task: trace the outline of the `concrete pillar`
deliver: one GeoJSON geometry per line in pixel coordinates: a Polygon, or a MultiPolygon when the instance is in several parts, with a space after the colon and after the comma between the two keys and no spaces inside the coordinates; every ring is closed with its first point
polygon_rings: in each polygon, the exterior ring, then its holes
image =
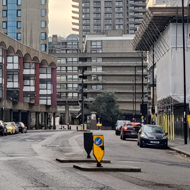
{"type": "Polygon", "coordinates": [[[10,121],[13,121],[13,109],[10,109],[10,121]]]}
{"type": "Polygon", "coordinates": [[[27,111],[27,128],[30,129],[31,129],[31,112],[29,111],[27,111]]]}
{"type": "Polygon", "coordinates": [[[44,113],[40,113],[41,115],[41,124],[44,128],[44,113]]]}
{"type": "Polygon", "coordinates": [[[55,130],[56,129],[55,120],[55,113],[53,113],[53,129],[55,130]]]}
{"type": "Polygon", "coordinates": [[[67,102],[65,105],[65,124],[66,124],[70,123],[69,116],[69,104],[67,102]]]}
{"type": "Polygon", "coordinates": [[[35,125],[35,129],[39,129],[39,112],[36,112],[35,115],[35,123],[36,121],[35,125]]]}
{"type": "Polygon", "coordinates": [[[22,122],[21,110],[18,110],[18,121],[21,122],[22,122]]]}
{"type": "Polygon", "coordinates": [[[44,128],[47,129],[48,119],[48,113],[46,111],[44,114],[44,128]]]}

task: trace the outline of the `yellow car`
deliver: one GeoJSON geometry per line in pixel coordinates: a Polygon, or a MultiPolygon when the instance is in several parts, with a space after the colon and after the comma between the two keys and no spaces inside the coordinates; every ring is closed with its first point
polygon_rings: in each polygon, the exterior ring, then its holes
{"type": "Polygon", "coordinates": [[[4,122],[4,124],[7,129],[7,134],[11,134],[11,135],[16,133],[16,129],[14,125],[10,122],[4,122]]]}

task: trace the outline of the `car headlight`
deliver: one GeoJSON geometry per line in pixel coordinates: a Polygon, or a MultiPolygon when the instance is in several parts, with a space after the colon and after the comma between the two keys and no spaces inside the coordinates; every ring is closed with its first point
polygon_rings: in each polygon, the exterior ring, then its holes
{"type": "Polygon", "coordinates": [[[148,139],[147,135],[143,132],[142,132],[140,136],[143,138],[144,138],[148,139]]]}
{"type": "Polygon", "coordinates": [[[167,136],[163,136],[162,139],[167,139],[167,136]]]}

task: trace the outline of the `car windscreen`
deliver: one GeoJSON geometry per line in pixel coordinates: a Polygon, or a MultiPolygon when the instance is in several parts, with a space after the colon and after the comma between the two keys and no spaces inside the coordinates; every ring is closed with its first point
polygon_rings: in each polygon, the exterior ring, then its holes
{"type": "Polygon", "coordinates": [[[144,126],[144,132],[147,133],[164,133],[164,131],[162,127],[158,126],[144,126]]]}
{"type": "Polygon", "coordinates": [[[10,123],[5,124],[6,127],[12,126],[12,124],[10,123]]]}
{"type": "Polygon", "coordinates": [[[118,122],[118,126],[123,126],[125,123],[126,122],[118,122]]]}

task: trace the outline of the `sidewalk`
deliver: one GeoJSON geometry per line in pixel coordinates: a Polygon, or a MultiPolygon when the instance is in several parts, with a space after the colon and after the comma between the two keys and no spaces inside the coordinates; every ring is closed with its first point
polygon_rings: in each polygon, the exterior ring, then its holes
{"type": "Polygon", "coordinates": [[[173,141],[169,140],[168,142],[168,146],[171,150],[175,150],[177,152],[181,153],[190,157],[190,141],[188,138],[187,143],[188,144],[184,144],[184,139],[182,138],[176,138],[175,141],[173,141]]]}

